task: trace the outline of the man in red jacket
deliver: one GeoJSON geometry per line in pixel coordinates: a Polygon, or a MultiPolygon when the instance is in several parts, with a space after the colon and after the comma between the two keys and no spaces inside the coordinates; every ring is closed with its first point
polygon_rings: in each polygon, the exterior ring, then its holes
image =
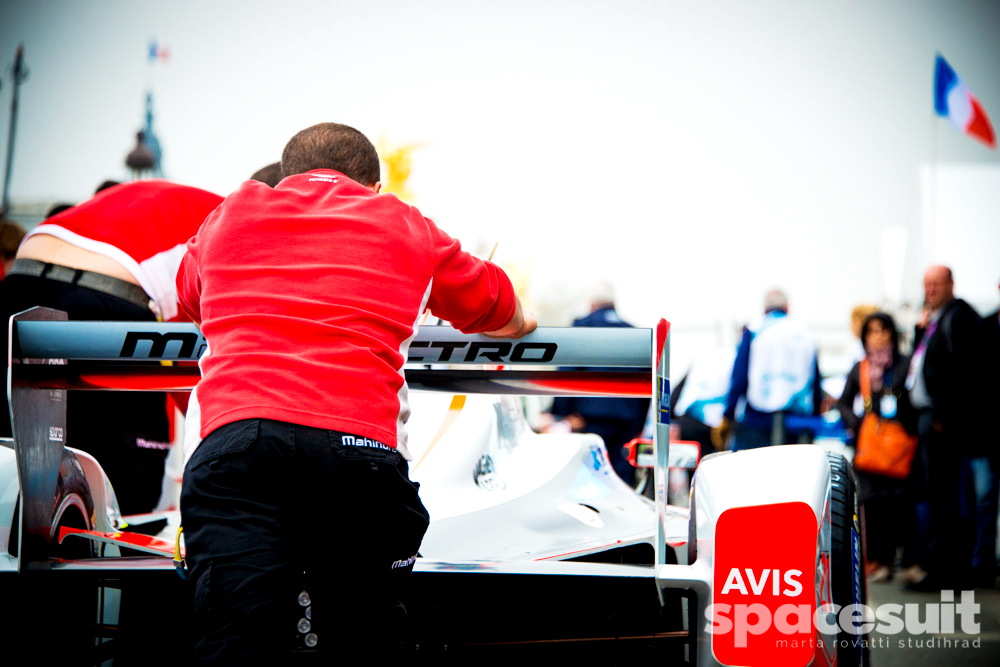
{"type": "Polygon", "coordinates": [[[379,195],[379,160],[373,145],[357,130],[328,122],[299,132],[285,147],[282,158],[283,179],[275,188],[250,180],[227,198],[190,242],[177,279],[181,306],[202,328],[212,352],[204,359],[198,393],[202,411],[201,442],[186,466],[181,506],[201,637],[197,658],[217,664],[245,664],[270,658],[290,648],[298,630],[306,645],[341,650],[347,641],[371,649],[399,644],[405,613],[399,597],[428,523],[428,516],[408,475],[406,422],[409,410],[402,367],[425,308],[465,332],[517,338],[535,329],[534,316],[523,311],[507,276],[497,266],[471,256],[431,221],[393,195],[379,195]]]}

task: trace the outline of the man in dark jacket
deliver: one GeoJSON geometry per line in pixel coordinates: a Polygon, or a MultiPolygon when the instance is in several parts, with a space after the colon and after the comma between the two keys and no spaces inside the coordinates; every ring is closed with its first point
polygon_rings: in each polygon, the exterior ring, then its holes
{"type": "MultiPolygon", "coordinates": [[[[971,461],[976,502],[976,530],[977,536],[973,560],[973,570],[977,583],[992,587],[996,582],[997,571],[996,550],[998,510],[998,500],[1000,496],[1000,436],[995,428],[982,433],[984,451],[971,461]]],[[[986,390],[988,406],[1000,406],[1000,309],[985,316],[983,334],[987,357],[990,363],[986,390]]]]}
{"type": "Polygon", "coordinates": [[[963,512],[961,478],[968,459],[981,456],[984,443],[980,425],[983,420],[982,327],[980,317],[970,305],[954,296],[954,284],[951,270],[943,266],[931,266],[924,275],[925,316],[915,331],[915,347],[906,382],[912,405],[919,410],[918,425],[919,444],[915,475],[929,514],[924,556],[921,564],[929,575],[910,586],[924,590],[958,589],[969,583],[965,580],[972,558],[974,532],[967,512],[963,512]]]}
{"type": "MultiPolygon", "coordinates": [[[[608,453],[609,462],[619,477],[631,485],[635,477],[635,470],[622,454],[622,446],[632,439],[640,436],[644,425],[649,407],[649,399],[570,397],[557,397],[553,403],[551,414],[565,423],[572,431],[597,434],[603,439],[608,453]]],[[[589,315],[574,320],[573,327],[631,327],[632,325],[620,319],[615,311],[613,286],[603,282],[595,287],[591,299],[591,311],[589,315]]]]}

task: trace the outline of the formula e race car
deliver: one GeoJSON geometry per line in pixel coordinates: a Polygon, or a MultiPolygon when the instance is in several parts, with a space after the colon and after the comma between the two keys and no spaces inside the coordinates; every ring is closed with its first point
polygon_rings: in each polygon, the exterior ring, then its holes
{"type": "MultiPolygon", "coordinates": [[[[859,633],[866,599],[860,518],[853,476],[844,459],[807,444],[709,455],[696,465],[688,509],[667,504],[667,474],[688,453],[669,444],[669,324],[662,320],[655,329],[543,328],[515,342],[461,334],[447,327],[424,327],[410,344],[405,371],[414,413],[409,425],[412,475],[432,518],[409,584],[407,604],[415,653],[436,664],[506,656],[574,662],[652,657],[664,664],[723,665],[863,665],[869,660],[859,633]],[[652,396],[657,420],[651,450],[634,458],[652,471],[654,501],[639,495],[612,472],[603,441],[589,434],[534,434],[527,424],[519,395],[652,396]]],[[[82,390],[189,391],[198,380],[197,360],[206,342],[194,324],[66,322],[64,313],[38,308],[11,317],[8,389],[15,438],[0,441],[0,570],[5,598],[0,626],[33,638],[33,645],[82,665],[151,652],[154,640],[159,658],[182,659],[193,643],[178,521],[175,513],[121,517],[111,483],[94,457],[74,448],[65,403],[82,390]]],[[[300,653],[323,649],[325,641],[300,622],[300,653]]],[[[351,540],[330,526],[332,550],[351,540]]]]}

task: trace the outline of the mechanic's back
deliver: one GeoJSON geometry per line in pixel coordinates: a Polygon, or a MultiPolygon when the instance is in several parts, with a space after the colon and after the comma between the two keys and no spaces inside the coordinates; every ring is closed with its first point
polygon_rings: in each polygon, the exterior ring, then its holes
{"type": "Polygon", "coordinates": [[[400,370],[419,317],[427,306],[461,330],[475,332],[501,329],[514,315],[515,296],[497,267],[464,254],[459,245],[413,208],[391,195],[381,195],[336,171],[323,169],[288,176],[274,189],[250,180],[224,201],[190,245],[186,262],[196,261],[200,271],[181,274],[198,282],[195,308],[211,348],[199,387],[203,415],[202,436],[221,425],[247,417],[263,417],[356,433],[394,445],[406,445],[401,425],[408,412],[400,370]],[[333,394],[330,387],[348,389],[333,394]]]}
{"type": "Polygon", "coordinates": [[[181,508],[201,634],[196,657],[212,664],[244,664],[277,659],[288,650],[300,608],[292,602],[305,587],[311,603],[304,644],[342,651],[351,643],[371,651],[399,644],[406,615],[399,598],[429,519],[407,474],[404,424],[409,412],[402,366],[420,316],[426,307],[466,332],[518,337],[534,329],[534,317],[524,315],[508,278],[498,267],[471,256],[419,212],[391,195],[379,195],[379,159],[368,139],[351,127],[324,123],[297,134],[286,147],[282,161],[283,180],[273,189],[250,181],[224,201],[191,242],[177,281],[183,309],[201,325],[210,347],[198,387],[204,439],[186,465],[181,508]]]}

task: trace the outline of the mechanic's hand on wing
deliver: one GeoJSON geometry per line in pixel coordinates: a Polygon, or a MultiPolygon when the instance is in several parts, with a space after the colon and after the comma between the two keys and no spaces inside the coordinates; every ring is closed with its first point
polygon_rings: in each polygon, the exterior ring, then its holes
{"type": "Polygon", "coordinates": [[[717,427],[712,428],[710,434],[711,440],[714,447],[717,451],[723,451],[727,449],[728,441],[733,429],[732,423],[728,418],[723,418],[722,423],[717,427]]]}
{"type": "Polygon", "coordinates": [[[519,298],[516,304],[515,313],[509,322],[503,327],[497,330],[483,333],[488,337],[518,339],[530,333],[536,329],[537,325],[537,321],[534,315],[527,311],[523,310],[519,298]]]}

